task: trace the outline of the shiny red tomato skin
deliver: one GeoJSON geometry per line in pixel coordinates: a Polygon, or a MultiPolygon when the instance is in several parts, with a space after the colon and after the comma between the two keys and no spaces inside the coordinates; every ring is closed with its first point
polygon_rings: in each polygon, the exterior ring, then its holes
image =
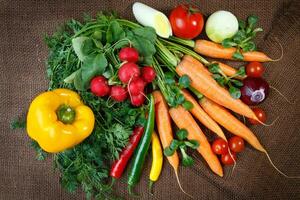
{"type": "Polygon", "coordinates": [[[186,39],[192,39],[198,36],[202,31],[204,24],[204,20],[203,16],[198,10],[198,9],[192,6],[188,5],[178,5],[177,7],[172,10],[170,15],[169,18],[171,24],[172,30],[175,36],[186,39]]]}
{"type": "Polygon", "coordinates": [[[252,77],[262,77],[263,74],[265,70],[264,65],[263,67],[262,63],[255,61],[248,63],[248,65],[246,67],[246,72],[247,76],[252,77]]]}
{"type": "Polygon", "coordinates": [[[212,144],[212,150],[214,153],[220,155],[229,153],[228,152],[228,145],[226,141],[220,138],[216,139],[212,144]]]}
{"type": "Polygon", "coordinates": [[[232,152],[231,151],[231,156],[229,153],[225,154],[222,154],[221,158],[221,162],[225,165],[230,165],[234,164],[234,159],[236,162],[237,158],[236,153],[232,152]]]}
{"type": "Polygon", "coordinates": [[[240,137],[238,136],[235,136],[231,137],[228,141],[228,145],[231,151],[238,153],[243,151],[244,149],[244,140],[240,137]]]}
{"type": "MultiPolygon", "coordinates": [[[[257,107],[252,109],[256,116],[260,121],[264,123],[266,122],[266,117],[267,119],[265,111],[262,109],[257,107]]],[[[256,125],[261,123],[260,122],[256,120],[252,119],[249,118],[248,120],[252,125],[256,125]]]]}

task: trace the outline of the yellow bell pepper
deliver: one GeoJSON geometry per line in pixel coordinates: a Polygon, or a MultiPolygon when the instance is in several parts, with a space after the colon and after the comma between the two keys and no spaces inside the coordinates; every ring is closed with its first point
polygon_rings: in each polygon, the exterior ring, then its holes
{"type": "Polygon", "coordinates": [[[149,187],[150,191],[154,182],[157,181],[161,173],[163,162],[163,157],[162,148],[158,137],[156,133],[154,132],[153,131],[152,138],[152,164],[150,172],[150,183],[149,187]]]}
{"type": "Polygon", "coordinates": [[[33,140],[37,141],[41,148],[47,152],[54,153],[59,152],[72,147],[80,143],[92,133],[94,127],[95,119],[93,112],[89,107],[84,105],[77,93],[68,89],[55,89],[55,90],[42,93],[35,98],[30,105],[27,117],[27,130],[28,134],[33,140]]]}

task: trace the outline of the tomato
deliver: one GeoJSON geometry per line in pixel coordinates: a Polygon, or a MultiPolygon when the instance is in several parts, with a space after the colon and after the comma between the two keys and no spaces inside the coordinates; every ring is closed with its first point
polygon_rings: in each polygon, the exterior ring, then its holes
{"type": "Polygon", "coordinates": [[[262,63],[255,61],[251,62],[246,66],[246,72],[247,76],[252,77],[261,77],[263,74],[265,70],[264,65],[263,67],[262,63]]]}
{"type": "Polygon", "coordinates": [[[222,163],[225,165],[232,165],[234,163],[234,159],[236,162],[237,158],[236,153],[232,152],[231,151],[231,156],[229,153],[225,154],[222,154],[221,159],[222,163]]]}
{"type": "Polygon", "coordinates": [[[241,137],[237,136],[234,136],[230,138],[228,142],[229,147],[231,151],[238,153],[243,151],[244,149],[244,141],[241,137]]]}
{"type": "Polygon", "coordinates": [[[219,155],[228,153],[228,145],[226,141],[220,138],[219,138],[215,140],[212,145],[212,150],[214,153],[219,155]]]}
{"type": "Polygon", "coordinates": [[[197,8],[193,6],[187,5],[178,5],[177,7],[172,10],[170,15],[169,18],[171,24],[172,30],[175,36],[186,39],[192,39],[198,36],[202,31],[204,24],[204,20],[203,16],[197,8]]]}
{"type": "MultiPolygon", "coordinates": [[[[256,116],[261,122],[265,123],[266,121],[266,114],[263,109],[259,108],[254,108],[252,109],[256,116]]],[[[260,122],[256,120],[252,119],[249,118],[248,120],[251,124],[255,125],[260,124],[260,122]]]]}

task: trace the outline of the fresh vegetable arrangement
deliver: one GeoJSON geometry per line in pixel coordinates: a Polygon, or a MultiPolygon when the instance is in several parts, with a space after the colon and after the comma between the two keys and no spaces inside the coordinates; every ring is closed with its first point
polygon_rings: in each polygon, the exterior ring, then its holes
{"type": "MultiPolygon", "coordinates": [[[[178,175],[179,165],[187,167],[194,165],[193,157],[189,155],[189,151],[197,151],[214,173],[221,177],[225,174],[222,165],[232,165],[237,163],[237,154],[243,152],[246,141],[253,147],[266,155],[272,165],[279,173],[288,178],[295,178],[286,175],[274,165],[266,149],[247,125],[239,120],[231,111],[244,117],[253,125],[266,125],[266,114],[261,108],[248,106],[257,105],[266,100],[272,87],[262,77],[265,70],[262,62],[276,61],[257,49],[254,40],[257,33],[261,32],[262,28],[256,28],[259,18],[251,14],[246,21],[239,20],[229,11],[218,11],[210,15],[205,23],[203,16],[199,8],[189,5],[179,5],[170,12],[169,18],[161,12],[144,4],[138,2],[133,4],[133,13],[137,22],[120,18],[113,14],[98,13],[95,18],[85,15],[83,21],[71,20],[51,36],[46,36],[45,41],[49,49],[49,56],[47,62],[47,73],[49,80],[48,91],[37,96],[30,105],[26,122],[26,129],[41,160],[52,153],[55,166],[61,173],[61,185],[72,193],[80,186],[86,194],[87,199],[114,199],[113,189],[114,183],[128,172],[127,186],[129,194],[134,194],[134,187],[140,180],[144,164],[152,147],[152,166],[149,175],[149,187],[151,194],[153,183],[159,180],[165,156],[174,170],[180,190],[190,196],[183,188],[178,175]],[[237,69],[217,60],[208,61],[201,55],[213,58],[218,58],[237,61],[249,61],[246,66],[237,69]],[[211,142],[206,138],[206,131],[201,130],[199,123],[214,133],[215,140],[211,142]],[[192,41],[203,32],[203,27],[210,40],[198,39],[192,41]],[[224,129],[234,135],[228,138],[224,129]]],[[[20,126],[24,123],[15,123],[14,127],[20,126]]]]}

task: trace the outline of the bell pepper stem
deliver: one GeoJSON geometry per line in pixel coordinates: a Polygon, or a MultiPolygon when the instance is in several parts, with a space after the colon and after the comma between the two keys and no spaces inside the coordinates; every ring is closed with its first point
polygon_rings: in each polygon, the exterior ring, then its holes
{"type": "Polygon", "coordinates": [[[72,124],[74,122],[76,113],[74,109],[70,106],[64,104],[60,106],[59,107],[56,112],[57,114],[58,120],[64,123],[65,124],[72,124]]]}

